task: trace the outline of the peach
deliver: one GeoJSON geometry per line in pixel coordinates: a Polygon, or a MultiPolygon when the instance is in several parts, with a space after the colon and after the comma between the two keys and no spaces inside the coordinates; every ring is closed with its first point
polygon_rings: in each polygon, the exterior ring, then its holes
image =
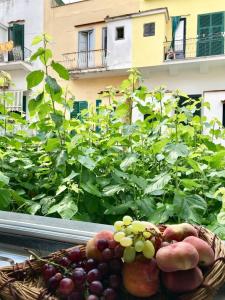
{"type": "Polygon", "coordinates": [[[86,255],[88,258],[92,258],[98,261],[101,261],[102,259],[102,254],[97,248],[97,241],[103,239],[108,241],[112,241],[113,239],[113,232],[104,230],[96,234],[94,238],[90,239],[87,243],[86,248],[86,255]]]}
{"type": "Polygon", "coordinates": [[[198,265],[199,259],[199,255],[197,251],[194,246],[190,245],[189,243],[181,242],[177,242],[161,248],[158,251],[156,255],[156,260],[159,267],[162,271],[167,272],[172,272],[180,270],[188,270],[194,268],[198,265]]]}
{"type": "Polygon", "coordinates": [[[166,273],[162,272],[162,281],[165,287],[169,290],[174,293],[182,293],[189,292],[196,289],[197,288],[202,284],[203,280],[203,275],[201,270],[197,267],[196,268],[188,270],[183,271],[179,271],[168,273],[169,272],[166,273]]]}
{"type": "Polygon", "coordinates": [[[198,263],[200,267],[207,267],[213,264],[213,263],[215,259],[215,255],[213,249],[203,240],[199,238],[192,236],[190,236],[186,238],[183,241],[190,244],[195,247],[198,252],[199,256],[199,263],[198,263]]]}
{"type": "Polygon", "coordinates": [[[131,295],[142,298],[143,297],[150,297],[154,295],[158,292],[159,288],[159,270],[156,263],[155,259],[150,260],[143,258],[138,257],[134,262],[130,263],[125,263],[123,267],[123,282],[126,289],[131,295]]]}
{"type": "Polygon", "coordinates": [[[169,225],[165,230],[163,234],[163,236],[164,240],[169,241],[175,240],[177,241],[181,241],[185,238],[189,236],[198,236],[198,233],[196,229],[191,225],[187,223],[183,223],[181,224],[173,225],[169,225]]]}

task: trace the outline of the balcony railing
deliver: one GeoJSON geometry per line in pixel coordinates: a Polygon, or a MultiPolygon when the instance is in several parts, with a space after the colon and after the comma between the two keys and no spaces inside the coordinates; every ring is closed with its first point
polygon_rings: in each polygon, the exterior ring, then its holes
{"type": "Polygon", "coordinates": [[[12,50],[6,53],[0,53],[0,63],[5,62],[25,61],[28,61],[31,55],[31,50],[28,49],[24,47],[23,49],[21,46],[15,46],[12,50]]]}
{"type": "Polygon", "coordinates": [[[75,71],[86,70],[91,69],[106,68],[107,64],[107,50],[101,49],[97,50],[85,51],[70,53],[63,54],[63,60],[61,63],[70,71],[75,71]]]}
{"type": "Polygon", "coordinates": [[[225,33],[222,33],[210,35],[203,35],[199,37],[195,38],[178,40],[171,41],[164,43],[164,60],[166,61],[184,59],[190,59],[203,57],[210,56],[221,55],[225,54],[225,33]]]}

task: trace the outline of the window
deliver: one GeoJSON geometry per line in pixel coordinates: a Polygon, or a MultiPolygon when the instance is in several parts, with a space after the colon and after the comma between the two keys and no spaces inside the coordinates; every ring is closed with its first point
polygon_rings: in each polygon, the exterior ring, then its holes
{"type": "Polygon", "coordinates": [[[16,60],[23,60],[24,58],[24,24],[19,24],[15,23],[11,26],[9,27],[8,32],[8,37],[9,41],[12,40],[14,44],[14,48],[12,52],[9,52],[9,61],[16,60]]]}
{"type": "Polygon", "coordinates": [[[223,34],[225,30],[224,25],[224,12],[218,12],[216,13],[199,15],[198,18],[198,36],[197,55],[198,57],[203,56],[215,55],[224,54],[224,39],[223,34]]]}
{"type": "Polygon", "coordinates": [[[146,23],[148,24],[144,24],[144,37],[150,36],[154,36],[155,34],[155,23],[146,23]]]}
{"type": "Polygon", "coordinates": [[[73,110],[71,112],[70,117],[73,118],[77,118],[81,120],[81,118],[80,114],[82,110],[87,109],[88,109],[88,102],[86,101],[75,101],[73,105],[73,110]]]}
{"type": "Polygon", "coordinates": [[[121,40],[125,38],[124,29],[124,27],[117,27],[116,30],[116,40],[121,40]]]}

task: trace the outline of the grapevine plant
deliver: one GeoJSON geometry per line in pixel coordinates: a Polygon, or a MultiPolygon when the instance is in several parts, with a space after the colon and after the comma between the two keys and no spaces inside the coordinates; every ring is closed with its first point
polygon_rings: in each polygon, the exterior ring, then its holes
{"type": "MultiPolygon", "coordinates": [[[[60,82],[69,80],[69,74],[62,64],[54,61],[52,53],[48,46],[51,41],[49,36],[45,34],[34,39],[33,44],[40,44],[40,48],[31,56],[31,61],[39,60],[45,68],[31,72],[27,77],[28,89],[36,89],[29,103],[29,122],[22,116],[7,110],[7,103],[11,101],[8,94],[2,93],[0,108],[1,115],[0,124],[3,133],[0,137],[0,209],[10,211],[69,219],[112,224],[116,220],[127,214],[136,219],[158,223],[173,223],[185,221],[207,226],[225,238],[224,223],[224,194],[217,191],[222,191],[225,184],[225,148],[221,142],[224,138],[224,131],[218,120],[207,121],[206,116],[200,116],[199,105],[201,99],[193,100],[178,90],[169,93],[163,86],[151,91],[142,85],[141,74],[136,70],[131,70],[127,80],[122,83],[120,89],[121,99],[117,99],[115,91],[111,86],[103,96],[102,103],[97,112],[92,106],[87,110],[83,110],[78,118],[69,118],[75,99],[64,82],[61,87],[60,82]],[[132,112],[135,108],[144,117],[132,123],[132,112]],[[19,125],[21,130],[15,130],[19,125]],[[183,105],[179,105],[182,99],[183,105]]],[[[209,109],[208,103],[201,103],[205,110],[209,109]]]]}

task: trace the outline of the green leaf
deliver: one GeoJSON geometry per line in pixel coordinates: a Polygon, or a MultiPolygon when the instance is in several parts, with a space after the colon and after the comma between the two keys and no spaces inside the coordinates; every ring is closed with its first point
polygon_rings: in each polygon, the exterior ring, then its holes
{"type": "Polygon", "coordinates": [[[51,95],[51,92],[54,94],[60,93],[61,92],[61,88],[58,84],[55,78],[54,78],[50,76],[46,76],[45,82],[46,81],[47,88],[48,88],[50,89],[46,89],[50,92],[51,95]]]}
{"type": "Polygon", "coordinates": [[[168,184],[171,179],[171,176],[169,174],[165,173],[162,174],[155,176],[156,177],[152,179],[153,182],[149,185],[146,188],[144,193],[147,194],[151,194],[157,191],[162,190],[163,190],[166,185],[168,184]]]}
{"type": "Polygon", "coordinates": [[[164,139],[154,143],[152,146],[153,153],[156,154],[160,153],[166,145],[166,144],[171,140],[167,138],[165,139],[164,139]]]}
{"type": "Polygon", "coordinates": [[[45,49],[41,47],[30,57],[30,61],[34,61],[39,57],[45,52],[45,49]]]}
{"type": "Polygon", "coordinates": [[[70,219],[78,212],[78,208],[76,203],[75,203],[73,198],[71,194],[69,193],[64,197],[62,201],[57,204],[53,206],[49,209],[48,214],[53,214],[57,212],[63,219],[70,219]]]}
{"type": "Polygon", "coordinates": [[[191,179],[181,179],[181,182],[185,188],[189,189],[200,188],[201,186],[200,184],[195,181],[197,180],[191,179]]]}
{"type": "Polygon", "coordinates": [[[63,183],[66,183],[70,181],[74,178],[79,175],[79,173],[75,173],[73,170],[70,175],[67,177],[63,179],[63,183]]]}
{"type": "Polygon", "coordinates": [[[184,144],[180,143],[181,144],[171,144],[166,146],[166,152],[168,152],[167,162],[174,164],[178,158],[179,157],[187,157],[189,153],[188,147],[184,144]]]}
{"type": "Polygon", "coordinates": [[[52,61],[51,65],[52,67],[58,74],[62,79],[69,80],[69,73],[65,67],[59,63],[58,63],[54,61],[52,61]]]}
{"type": "Polygon", "coordinates": [[[173,210],[173,206],[169,204],[158,203],[157,205],[157,209],[150,215],[148,220],[156,224],[160,224],[168,222],[171,216],[172,217],[174,213],[173,210]]]}
{"type": "Polygon", "coordinates": [[[62,115],[55,113],[51,113],[53,114],[49,114],[51,115],[51,119],[52,119],[56,126],[56,128],[62,127],[60,126],[63,124],[63,120],[64,120],[62,115]]]}
{"type": "Polygon", "coordinates": [[[43,81],[44,77],[44,72],[41,70],[37,70],[35,71],[34,71],[30,73],[29,74],[26,78],[27,82],[27,88],[30,89],[38,85],[43,81]]]}
{"type": "Polygon", "coordinates": [[[138,158],[136,154],[132,154],[128,155],[121,163],[120,166],[121,170],[125,171],[126,170],[132,165],[137,162],[138,158]]]}
{"type": "Polygon", "coordinates": [[[56,196],[57,196],[63,192],[67,189],[67,186],[63,185],[60,185],[57,190],[56,192],[56,196]]]}
{"type": "Polygon", "coordinates": [[[82,185],[80,186],[87,192],[92,195],[94,195],[98,197],[101,197],[102,195],[100,191],[99,190],[96,185],[95,185],[89,181],[85,183],[80,184],[82,185]]]}
{"type": "Polygon", "coordinates": [[[28,107],[30,115],[33,116],[35,115],[37,109],[42,102],[44,98],[44,92],[40,93],[36,98],[37,99],[33,99],[29,100],[28,107]]]}
{"type": "Polygon", "coordinates": [[[137,201],[137,205],[140,211],[141,215],[146,217],[146,218],[150,219],[153,213],[155,212],[156,208],[155,202],[153,198],[149,198],[145,197],[140,200],[137,201]]]}
{"type": "Polygon", "coordinates": [[[187,194],[180,192],[175,193],[173,204],[174,206],[174,212],[177,217],[182,220],[189,222],[194,222],[200,224],[203,217],[207,209],[207,203],[201,196],[193,194],[194,195],[185,195],[187,194]]]}
{"type": "Polygon", "coordinates": [[[9,183],[10,178],[0,171],[0,182],[4,184],[4,185],[8,185],[9,183]]]}
{"type": "Polygon", "coordinates": [[[50,152],[59,148],[60,144],[60,142],[58,138],[51,138],[47,140],[47,145],[46,143],[45,150],[48,152],[50,152]]]}
{"type": "Polygon", "coordinates": [[[32,46],[36,45],[43,41],[43,37],[40,35],[35,37],[34,38],[32,42],[32,46]]]}
{"type": "Polygon", "coordinates": [[[32,214],[30,215],[34,215],[41,209],[41,205],[38,203],[34,203],[27,208],[27,213],[32,214]]]}
{"type": "Polygon", "coordinates": [[[85,167],[90,170],[94,170],[96,166],[96,163],[88,156],[83,156],[79,155],[78,158],[78,160],[80,163],[81,164],[85,167]]]}
{"type": "Polygon", "coordinates": [[[220,212],[217,216],[217,219],[219,224],[225,225],[225,211],[220,212]]]}
{"type": "Polygon", "coordinates": [[[0,209],[4,210],[4,209],[8,208],[11,202],[11,200],[12,200],[10,191],[8,189],[0,188],[0,209]]]}
{"type": "Polygon", "coordinates": [[[49,49],[45,49],[45,50],[39,57],[40,60],[45,67],[48,63],[49,59],[51,59],[53,55],[52,56],[52,51],[49,49]]]}
{"type": "Polygon", "coordinates": [[[105,196],[109,197],[119,193],[119,192],[124,191],[125,191],[125,187],[122,185],[112,185],[105,187],[103,190],[104,196],[105,196]]]}
{"type": "Polygon", "coordinates": [[[131,201],[124,203],[114,207],[112,207],[106,210],[104,214],[107,215],[123,215],[127,213],[130,209],[134,208],[134,203],[131,201]]]}

